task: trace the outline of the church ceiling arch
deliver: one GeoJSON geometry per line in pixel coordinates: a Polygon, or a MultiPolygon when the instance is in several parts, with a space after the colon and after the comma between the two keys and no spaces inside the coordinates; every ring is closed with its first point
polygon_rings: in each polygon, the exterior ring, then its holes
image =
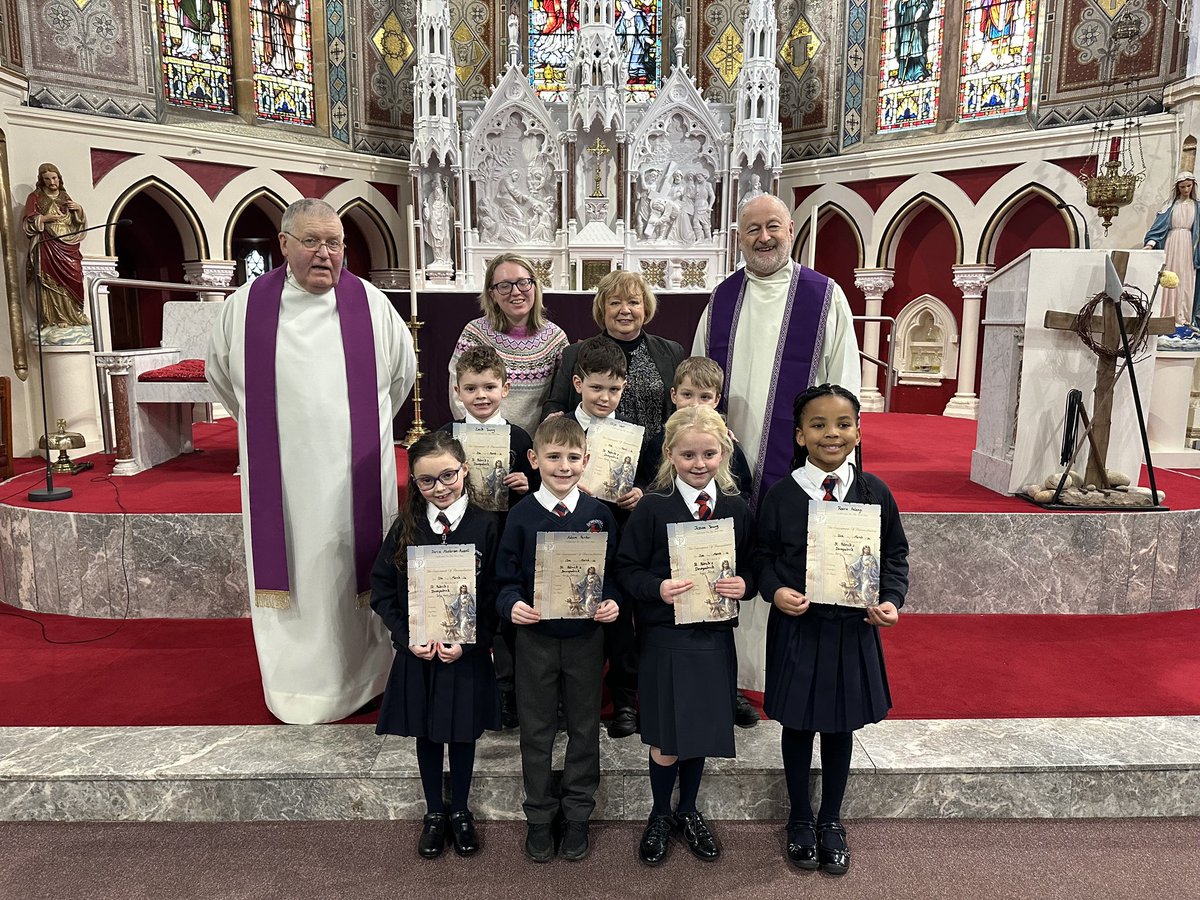
{"type": "MultiPolygon", "coordinates": [[[[204,260],[209,258],[209,245],[201,219],[193,205],[176,189],[155,175],[140,180],[131,185],[120,194],[110,209],[108,220],[115,221],[121,218],[123,211],[136,196],[144,194],[161,206],[177,229],[182,245],[185,259],[204,260]]],[[[106,237],[106,253],[112,256],[115,252],[115,238],[110,228],[106,237]]]]}
{"type": "Polygon", "coordinates": [[[950,227],[955,239],[955,264],[961,264],[963,260],[963,229],[960,221],[950,207],[939,197],[923,191],[907,200],[904,204],[889,221],[883,232],[878,251],[876,266],[882,268],[896,268],[896,252],[900,238],[906,229],[918,215],[927,208],[932,207],[946,220],[950,227]]]}
{"type": "Polygon", "coordinates": [[[278,228],[282,219],[282,214],[288,204],[278,193],[268,188],[261,188],[245,196],[236,203],[226,222],[222,244],[225,259],[234,259],[233,238],[239,219],[251,207],[259,208],[278,228]]]}
{"type": "MultiPolygon", "coordinates": [[[[1029,183],[1013,192],[1000,203],[983,227],[976,254],[976,261],[982,264],[994,264],[996,249],[1000,237],[1009,223],[1020,210],[1036,198],[1040,198],[1053,205],[1065,202],[1060,195],[1038,183],[1029,183]]],[[[1071,238],[1072,247],[1079,247],[1082,243],[1078,221],[1066,208],[1057,211],[1063,219],[1071,238]]]]}

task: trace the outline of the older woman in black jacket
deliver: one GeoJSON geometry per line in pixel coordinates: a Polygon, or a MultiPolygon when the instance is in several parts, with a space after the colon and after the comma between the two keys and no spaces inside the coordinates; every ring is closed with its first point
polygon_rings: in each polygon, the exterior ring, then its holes
{"type": "MultiPolygon", "coordinates": [[[[625,270],[617,270],[606,275],[597,286],[593,307],[593,318],[604,334],[586,340],[593,341],[605,336],[615,342],[625,353],[629,373],[616,418],[645,427],[646,442],[657,435],[674,409],[670,396],[676,367],[687,355],[679,343],[645,332],[644,328],[653,318],[657,309],[657,299],[652,289],[640,274],[625,270]]],[[[543,418],[557,412],[572,414],[581,399],[571,383],[580,349],[584,340],[566,348],[542,411],[543,418]]]]}

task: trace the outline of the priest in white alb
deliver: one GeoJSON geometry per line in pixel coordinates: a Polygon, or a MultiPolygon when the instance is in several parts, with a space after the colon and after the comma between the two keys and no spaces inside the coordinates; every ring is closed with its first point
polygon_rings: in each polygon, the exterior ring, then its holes
{"type": "Polygon", "coordinates": [[[324,201],[307,199],[295,202],[284,212],[279,240],[285,262],[228,297],[210,339],[205,375],[238,423],[243,517],[253,627],[266,704],[275,717],[292,725],[327,722],[346,717],[383,692],[392,656],[389,634],[369,606],[369,573],[384,536],[397,515],[398,493],[391,420],[414,384],[416,365],[411,334],[384,294],[343,268],[345,234],[335,210],[324,201]]]}
{"type": "MultiPolygon", "coordinates": [[[[842,289],[829,278],[790,259],[795,230],[788,207],[777,197],[764,194],[748,201],[739,213],[739,243],[745,264],[716,287],[699,323],[692,354],[707,356],[721,365],[725,373],[724,400],[728,422],[740,443],[753,475],[752,510],[756,512],[767,489],[790,473],[794,442],[793,399],[813,384],[837,383],[858,395],[861,388],[860,363],[850,307],[842,289]]],[[[761,691],[764,687],[766,603],[743,603],[735,636],[739,662],[739,687],[761,691]]]]}

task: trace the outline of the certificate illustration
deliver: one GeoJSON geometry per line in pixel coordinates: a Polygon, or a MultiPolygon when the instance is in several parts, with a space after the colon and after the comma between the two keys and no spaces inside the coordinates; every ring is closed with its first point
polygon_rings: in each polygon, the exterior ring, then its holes
{"type": "Polygon", "coordinates": [[[723,621],[734,618],[738,612],[738,601],[721,597],[716,593],[715,582],[721,578],[734,577],[736,573],[736,542],[732,519],[702,521],[667,524],[668,545],[672,579],[693,581],[694,587],[675,599],[674,614],[676,624],[711,621],[723,621]]]}
{"type": "Polygon", "coordinates": [[[576,532],[549,532],[538,533],[536,542],[533,607],[541,613],[543,619],[574,619],[593,618],[601,601],[608,535],[604,533],[576,532]]]}
{"type": "Polygon", "coordinates": [[[446,643],[473,644],[476,640],[477,609],[476,598],[476,554],[472,545],[433,545],[429,546],[408,546],[407,551],[408,570],[409,644],[416,645],[431,641],[446,643]]]}
{"type": "Polygon", "coordinates": [[[587,450],[589,459],[579,484],[598,499],[614,502],[633,488],[644,432],[644,427],[612,419],[605,419],[593,422],[587,433],[587,450]]]}
{"type": "Polygon", "coordinates": [[[879,595],[881,519],[879,505],[836,503],[812,500],[809,505],[807,552],[807,596],[811,602],[861,607],[879,604],[879,595]]]}
{"type": "Polygon", "coordinates": [[[482,508],[492,511],[504,511],[508,509],[508,489],[503,482],[510,472],[510,429],[508,425],[479,425],[456,422],[453,426],[453,435],[463,446],[469,466],[469,480],[478,503],[482,508]]]}

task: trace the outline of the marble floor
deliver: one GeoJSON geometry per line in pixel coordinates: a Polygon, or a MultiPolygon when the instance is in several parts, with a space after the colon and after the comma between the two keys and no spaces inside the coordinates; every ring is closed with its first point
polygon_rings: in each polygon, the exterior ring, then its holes
{"type": "MultiPolygon", "coordinates": [[[[291,726],[111,728],[0,728],[0,821],[195,821],[417,819],[424,812],[412,740],[374,735],[373,726],[291,726]]],[[[1200,717],[888,721],[859,731],[844,813],[847,818],[884,817],[1048,818],[1200,815],[1200,717]]],[[[783,819],[787,813],[777,723],[765,722],[738,734],[738,759],[709,761],[701,794],[701,809],[716,819],[783,819]]],[[[650,806],[645,747],[634,738],[617,741],[601,736],[602,777],[595,816],[604,820],[642,819],[650,806]]],[[[471,806],[484,819],[520,819],[521,784],[517,733],[487,734],[479,744],[471,806]]],[[[557,756],[561,765],[563,739],[560,734],[557,756]]]]}

